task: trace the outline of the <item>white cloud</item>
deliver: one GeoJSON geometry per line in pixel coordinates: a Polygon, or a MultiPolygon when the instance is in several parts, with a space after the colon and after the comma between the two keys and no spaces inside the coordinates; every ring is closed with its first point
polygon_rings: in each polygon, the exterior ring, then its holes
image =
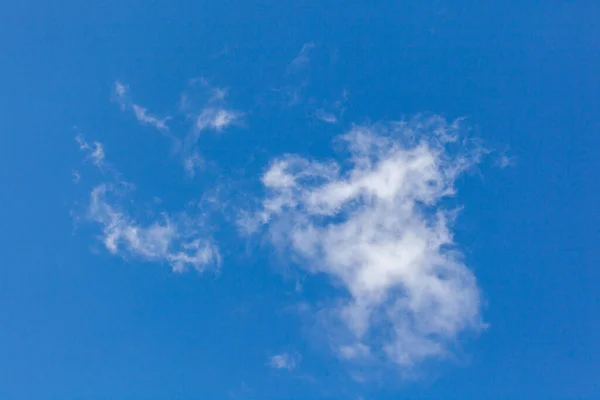
{"type": "Polygon", "coordinates": [[[227,103],[228,89],[212,86],[204,77],[190,79],[188,91],[181,94],[179,107],[181,112],[192,122],[192,126],[183,139],[179,136],[171,133],[167,122],[173,118],[169,116],[161,118],[151,113],[147,108],[133,102],[130,95],[128,86],[116,80],[113,89],[113,98],[120,106],[123,111],[131,111],[141,124],[153,127],[168,137],[173,141],[174,151],[181,159],[186,173],[189,177],[193,177],[198,169],[203,163],[203,159],[198,148],[198,141],[203,131],[209,130],[221,132],[233,125],[241,125],[244,113],[230,108],[227,103]]]}
{"type": "Polygon", "coordinates": [[[216,131],[220,131],[239,120],[242,116],[242,114],[233,110],[229,110],[224,108],[219,108],[207,107],[201,111],[196,120],[196,127],[199,132],[206,129],[212,129],[216,131]]]}
{"type": "Polygon", "coordinates": [[[166,122],[172,118],[170,117],[160,118],[152,114],[144,107],[132,102],[129,96],[129,90],[128,86],[116,80],[114,87],[113,94],[114,99],[120,106],[123,111],[130,109],[134,114],[136,118],[141,124],[152,126],[158,130],[165,132],[169,130],[166,122]]]}
{"type": "Polygon", "coordinates": [[[127,106],[128,100],[128,87],[120,82],[116,80],[114,87],[114,97],[116,101],[120,104],[122,111],[123,109],[124,111],[127,106]]]}
{"type": "Polygon", "coordinates": [[[112,185],[102,184],[93,189],[91,193],[88,217],[102,226],[102,241],[109,252],[113,254],[138,257],[144,260],[170,263],[175,272],[180,272],[192,267],[200,272],[210,265],[218,265],[220,258],[217,248],[208,240],[199,238],[194,230],[190,230],[181,224],[174,221],[165,214],[162,218],[146,225],[142,225],[133,220],[129,215],[107,200],[107,193],[112,190],[112,185]]]}
{"type": "MultiPolygon", "coordinates": [[[[145,223],[137,222],[122,205],[127,203],[126,196],[133,185],[121,180],[120,175],[112,166],[104,161],[104,153],[102,143],[95,142],[90,146],[80,135],[76,135],[76,140],[81,150],[86,152],[92,163],[103,170],[105,178],[109,179],[109,183],[101,183],[91,191],[89,205],[85,213],[88,220],[100,224],[102,233],[101,240],[110,253],[126,257],[133,257],[148,261],[163,262],[170,264],[174,271],[179,272],[192,268],[201,271],[210,266],[218,267],[220,263],[220,254],[210,237],[202,229],[202,218],[193,218],[185,213],[178,213],[174,217],[164,213],[158,218],[145,223]]],[[[74,171],[74,181],[79,183],[80,177],[79,171],[74,171]]]]}
{"type": "Polygon", "coordinates": [[[339,353],[341,358],[349,360],[368,359],[371,355],[370,348],[362,343],[357,343],[349,345],[343,345],[339,347],[339,353]]]}
{"type": "Polygon", "coordinates": [[[213,86],[204,78],[195,78],[190,81],[191,88],[193,89],[192,93],[181,94],[181,109],[189,112],[189,115],[193,117],[195,125],[192,135],[193,142],[197,141],[199,132],[206,130],[222,131],[231,125],[239,123],[244,114],[227,106],[226,98],[228,94],[228,89],[213,86]]]}
{"type": "Polygon", "coordinates": [[[92,163],[98,167],[102,167],[104,163],[104,149],[102,144],[98,142],[93,142],[91,145],[84,140],[82,135],[78,134],[75,139],[78,144],[80,149],[88,154],[87,158],[91,159],[92,163]]]}
{"type": "Polygon", "coordinates": [[[132,104],[132,108],[137,119],[143,124],[154,126],[156,129],[167,132],[168,128],[165,122],[172,118],[168,117],[161,119],[148,113],[147,109],[136,104],[132,104]]]}
{"type": "Polygon", "coordinates": [[[320,120],[327,123],[334,124],[338,122],[337,117],[332,113],[326,112],[326,111],[322,109],[318,109],[315,114],[315,117],[320,120]]]}
{"type": "Polygon", "coordinates": [[[300,362],[301,358],[299,355],[291,355],[288,353],[284,353],[275,355],[270,358],[269,363],[270,366],[275,369],[286,369],[290,371],[294,370],[300,362]]]}
{"type": "Polygon", "coordinates": [[[205,78],[195,78],[190,80],[190,85],[188,92],[181,94],[180,108],[194,124],[185,138],[183,145],[179,150],[187,176],[193,177],[196,171],[203,163],[203,158],[200,154],[198,142],[202,134],[207,131],[222,132],[232,126],[240,126],[245,113],[233,109],[228,106],[226,99],[228,93],[228,89],[212,86],[205,78]]]}
{"type": "Polygon", "coordinates": [[[246,227],[266,224],[272,243],[289,250],[302,260],[301,266],[311,272],[325,274],[342,290],[335,305],[326,310],[329,324],[335,326],[334,345],[343,359],[357,359],[371,356],[391,361],[402,367],[410,367],[423,360],[447,356],[460,332],[481,329],[480,297],[475,278],[465,265],[453,240],[452,225],[455,211],[444,206],[444,201],[455,194],[454,183],[458,176],[479,160],[482,150],[475,142],[459,139],[459,122],[448,124],[443,118],[434,116],[405,122],[356,127],[338,139],[348,148],[349,159],[341,163],[323,163],[293,156],[276,159],[261,179],[268,193],[254,219],[241,221],[246,227]]]}
{"type": "Polygon", "coordinates": [[[127,93],[127,86],[118,81],[116,81],[115,84],[115,93],[117,97],[122,98],[126,97],[127,93]]]}

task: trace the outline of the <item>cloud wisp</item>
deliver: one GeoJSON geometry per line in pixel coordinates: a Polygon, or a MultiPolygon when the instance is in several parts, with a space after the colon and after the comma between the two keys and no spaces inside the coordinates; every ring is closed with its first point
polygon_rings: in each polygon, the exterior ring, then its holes
{"type": "Polygon", "coordinates": [[[286,370],[291,371],[295,369],[300,362],[301,358],[298,354],[294,355],[287,353],[283,353],[274,355],[270,358],[268,363],[270,367],[279,370],[286,370]]]}
{"type": "Polygon", "coordinates": [[[218,132],[224,129],[239,120],[242,115],[236,111],[215,107],[207,107],[200,112],[200,113],[197,117],[195,126],[198,132],[209,129],[214,130],[218,132]]]}
{"type": "Polygon", "coordinates": [[[204,78],[191,79],[189,91],[181,96],[180,108],[192,122],[192,127],[186,136],[181,149],[180,149],[184,167],[188,176],[193,177],[199,167],[204,165],[203,159],[198,148],[198,143],[203,133],[210,131],[220,133],[233,126],[241,126],[245,114],[228,106],[227,101],[228,89],[213,86],[204,78]]]}
{"type": "Polygon", "coordinates": [[[199,169],[206,164],[204,159],[198,147],[198,143],[203,133],[209,131],[220,133],[232,126],[240,126],[243,122],[244,113],[228,106],[227,101],[228,90],[213,86],[204,78],[195,78],[190,80],[187,91],[181,95],[179,110],[191,125],[189,131],[179,135],[171,132],[167,122],[174,119],[170,116],[160,118],[150,112],[147,108],[133,102],[130,95],[128,85],[118,81],[114,83],[112,98],[120,107],[122,111],[131,111],[140,124],[153,127],[172,140],[174,152],[180,157],[187,176],[192,178],[199,169]]]}
{"type": "MultiPolygon", "coordinates": [[[[147,261],[168,263],[176,273],[192,268],[200,272],[211,266],[216,267],[220,265],[219,249],[214,245],[209,235],[202,231],[202,222],[182,211],[174,216],[162,212],[159,217],[143,223],[135,220],[126,209],[125,204],[133,185],[120,179],[118,172],[111,167],[105,169],[109,172],[108,181],[94,187],[91,191],[87,208],[84,214],[86,219],[99,225],[102,233],[99,238],[110,253],[125,258],[134,258],[147,261]]],[[[79,134],[76,139],[81,150],[92,153],[91,162],[98,167],[109,164],[104,164],[104,151],[100,159],[98,149],[104,149],[100,143],[94,142],[95,147],[90,146],[79,134]]]]}
{"type": "Polygon", "coordinates": [[[339,138],[349,157],[343,162],[320,162],[289,155],[274,160],[262,178],[266,194],[259,212],[241,224],[251,230],[264,226],[272,243],[293,255],[301,267],[314,274],[325,274],[340,291],[332,305],[321,312],[333,339],[332,345],[341,358],[357,362],[390,361],[403,368],[409,368],[423,361],[448,356],[461,332],[481,329],[480,296],[475,277],[463,262],[460,252],[453,240],[452,227],[455,210],[444,206],[445,200],[455,195],[454,181],[479,160],[483,150],[475,143],[460,138],[460,122],[448,123],[441,117],[433,116],[402,122],[355,127],[339,138]]]}
{"type": "Polygon", "coordinates": [[[181,108],[194,123],[191,133],[188,137],[190,144],[196,143],[202,131],[211,130],[220,132],[231,126],[240,124],[244,114],[241,112],[229,107],[227,103],[228,90],[224,88],[214,87],[205,78],[198,78],[190,80],[190,93],[183,94],[181,101],[181,108]]]}
{"type": "Polygon", "coordinates": [[[331,112],[326,111],[323,109],[318,109],[315,113],[315,118],[322,121],[330,124],[334,124],[338,122],[336,115],[331,112]]]}
{"type": "Polygon", "coordinates": [[[294,59],[289,63],[286,73],[288,74],[292,74],[300,71],[304,69],[309,65],[310,61],[310,52],[317,46],[312,42],[304,43],[300,51],[294,59]]]}
{"type": "MultiPolygon", "coordinates": [[[[105,155],[104,152],[104,148],[102,144],[98,142],[94,142],[90,145],[89,143],[85,141],[82,135],[77,135],[75,138],[80,150],[85,152],[87,155],[86,159],[89,159],[96,166],[100,168],[104,165],[104,159],[105,155]]],[[[79,181],[79,173],[77,173],[77,181],[79,181]]]]}
{"type": "Polygon", "coordinates": [[[343,116],[346,110],[346,104],[348,100],[349,94],[347,90],[343,90],[341,96],[336,100],[332,102],[324,102],[323,107],[316,110],[314,116],[316,119],[329,124],[337,124],[343,116]]]}
{"type": "Polygon", "coordinates": [[[113,97],[120,106],[122,111],[131,110],[136,118],[141,124],[151,126],[164,133],[170,131],[166,123],[172,118],[170,117],[160,118],[152,114],[144,107],[131,101],[129,94],[129,90],[128,86],[118,81],[114,84],[113,97]]]}
{"type": "Polygon", "coordinates": [[[102,241],[109,252],[114,255],[131,256],[147,261],[166,262],[172,267],[175,272],[182,272],[191,267],[201,272],[209,265],[219,265],[220,257],[217,248],[209,240],[197,236],[197,232],[183,223],[174,221],[166,214],[146,225],[140,224],[134,220],[124,211],[119,209],[108,200],[107,194],[114,190],[113,185],[101,184],[93,189],[90,196],[90,203],[88,213],[89,218],[100,225],[102,230],[102,241]]]}

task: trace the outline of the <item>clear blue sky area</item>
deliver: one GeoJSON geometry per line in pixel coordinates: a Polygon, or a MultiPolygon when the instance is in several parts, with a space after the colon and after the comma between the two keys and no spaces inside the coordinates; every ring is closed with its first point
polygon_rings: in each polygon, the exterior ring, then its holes
{"type": "Polygon", "coordinates": [[[100,1],[6,1],[0,14],[0,222],[0,399],[600,399],[600,157],[600,3],[596,1],[412,1],[100,1]]]}

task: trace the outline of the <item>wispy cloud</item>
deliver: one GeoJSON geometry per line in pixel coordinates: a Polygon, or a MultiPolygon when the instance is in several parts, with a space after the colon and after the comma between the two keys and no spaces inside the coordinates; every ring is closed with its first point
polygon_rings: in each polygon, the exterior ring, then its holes
{"type": "MultiPolygon", "coordinates": [[[[455,194],[454,183],[460,174],[479,161],[482,150],[475,142],[460,139],[460,123],[447,123],[442,117],[416,118],[410,121],[369,126],[357,126],[338,139],[348,149],[350,158],[342,163],[313,161],[296,156],[287,156],[274,160],[261,179],[267,193],[254,222],[267,226],[270,239],[277,246],[285,248],[301,260],[301,266],[310,272],[325,274],[344,289],[334,305],[324,311],[328,327],[335,332],[333,344],[341,358],[352,360],[370,357],[391,361],[401,367],[410,367],[424,360],[448,355],[458,335],[465,330],[481,328],[480,297],[475,278],[465,265],[453,238],[451,227],[456,211],[443,207],[444,200],[455,194]]],[[[247,228],[253,221],[243,221],[247,228]]]]}
{"type": "Polygon", "coordinates": [[[327,123],[334,124],[338,122],[338,120],[335,114],[326,111],[322,109],[318,109],[315,113],[315,117],[320,120],[327,123]]]}
{"type": "Polygon", "coordinates": [[[114,83],[113,97],[120,106],[123,111],[130,109],[134,114],[137,120],[142,124],[151,126],[160,131],[165,132],[169,130],[168,126],[165,123],[171,119],[171,117],[160,118],[152,114],[144,107],[131,101],[129,94],[129,90],[128,86],[118,81],[114,83]]]}
{"type": "Polygon", "coordinates": [[[210,265],[218,265],[220,258],[218,250],[209,240],[198,238],[194,230],[187,228],[176,222],[165,214],[158,220],[145,225],[141,225],[131,218],[127,212],[118,209],[116,205],[110,203],[107,199],[107,194],[114,188],[110,185],[102,184],[93,189],[90,196],[90,204],[88,212],[89,218],[100,225],[102,230],[102,241],[109,252],[117,255],[138,257],[144,260],[169,263],[175,272],[181,272],[191,267],[199,271],[203,270],[210,265]]]}
{"type": "Polygon", "coordinates": [[[197,170],[204,166],[205,162],[197,151],[189,155],[185,156],[183,161],[185,170],[188,177],[193,178],[195,175],[197,170]]]}
{"type": "Polygon", "coordinates": [[[194,120],[194,127],[192,131],[192,135],[196,140],[200,132],[206,130],[213,130],[219,132],[232,125],[238,125],[245,114],[228,106],[227,101],[228,91],[226,88],[222,88],[211,85],[205,78],[195,78],[190,81],[190,89],[191,93],[186,93],[182,95],[181,108],[188,116],[194,120]]]}
{"type": "Polygon", "coordinates": [[[192,268],[201,271],[210,266],[218,267],[221,263],[218,249],[207,234],[203,231],[201,217],[193,218],[184,212],[178,213],[174,216],[162,212],[159,217],[143,223],[138,221],[130,215],[125,204],[131,204],[127,197],[134,186],[122,180],[118,172],[104,161],[103,146],[96,141],[92,147],[78,134],[76,140],[81,150],[89,154],[88,159],[99,168],[107,167],[105,177],[108,181],[95,186],[91,191],[89,202],[85,215],[88,220],[99,225],[101,229],[101,241],[111,254],[157,262],[167,262],[177,273],[192,268]]]}
{"type": "Polygon", "coordinates": [[[157,129],[163,131],[169,130],[166,123],[171,117],[165,117],[167,118],[160,119],[153,115],[149,114],[147,109],[136,104],[132,104],[132,108],[136,117],[140,123],[153,126],[157,129]]]}
{"type": "Polygon", "coordinates": [[[343,345],[339,347],[339,354],[341,358],[349,360],[358,360],[367,359],[371,357],[371,353],[370,348],[362,343],[359,342],[348,345],[343,345]]]}
{"type": "Polygon", "coordinates": [[[198,147],[198,142],[202,134],[206,131],[222,132],[232,126],[241,126],[245,114],[228,106],[227,100],[228,88],[222,88],[211,85],[205,78],[195,78],[190,80],[188,88],[180,97],[179,110],[191,125],[190,130],[182,135],[171,133],[167,122],[174,118],[170,116],[160,118],[153,114],[145,107],[135,103],[131,99],[129,86],[119,81],[115,82],[112,95],[113,99],[123,111],[131,111],[138,121],[143,125],[152,126],[171,139],[174,145],[174,153],[180,157],[187,177],[193,177],[197,171],[204,163],[198,147]]]}
{"type": "Polygon", "coordinates": [[[190,86],[187,92],[181,95],[180,108],[192,122],[193,126],[187,134],[180,150],[186,174],[191,177],[195,175],[195,171],[203,164],[198,143],[203,133],[210,131],[221,133],[233,126],[242,126],[244,113],[229,107],[227,100],[228,92],[227,88],[222,88],[211,85],[205,78],[190,79],[190,86]]]}
{"type": "Polygon", "coordinates": [[[331,124],[335,124],[339,122],[346,110],[346,103],[347,103],[349,94],[347,90],[343,90],[341,96],[336,100],[332,102],[324,102],[323,107],[315,111],[315,118],[324,122],[331,124]]]}
{"type": "Polygon", "coordinates": [[[271,91],[281,97],[280,101],[283,100],[283,104],[289,107],[296,106],[304,102],[304,92],[309,83],[309,77],[307,71],[310,64],[310,54],[316,46],[313,42],[308,42],[303,45],[300,51],[292,61],[287,66],[285,70],[285,83],[279,87],[271,89],[271,91]]]}
{"type": "Polygon", "coordinates": [[[198,131],[209,129],[212,129],[216,131],[221,131],[237,121],[242,117],[242,114],[236,111],[223,108],[213,107],[206,107],[201,111],[196,120],[196,127],[198,131]]]}
{"type": "Polygon", "coordinates": [[[78,134],[75,139],[79,146],[80,150],[84,151],[87,155],[87,159],[91,160],[92,163],[98,167],[102,167],[104,163],[104,159],[105,155],[104,152],[104,148],[102,144],[98,142],[94,142],[90,144],[86,142],[81,134],[78,134]]]}
{"type": "Polygon", "coordinates": [[[311,51],[315,48],[315,44],[312,42],[304,43],[300,51],[296,57],[292,60],[288,66],[287,71],[288,74],[297,72],[305,68],[309,65],[310,61],[310,57],[309,56],[311,51]]]}
{"type": "Polygon", "coordinates": [[[122,110],[125,110],[127,108],[128,98],[128,87],[120,82],[116,80],[114,87],[114,97],[121,107],[122,110]]]}
{"type": "Polygon", "coordinates": [[[501,168],[505,168],[514,166],[516,163],[516,157],[512,156],[508,156],[507,154],[502,154],[497,158],[496,163],[496,165],[501,168]]]}
{"type": "Polygon", "coordinates": [[[269,366],[275,369],[281,370],[284,369],[291,371],[295,369],[301,360],[301,358],[299,354],[292,355],[288,353],[280,353],[282,354],[273,355],[269,360],[269,366]]]}

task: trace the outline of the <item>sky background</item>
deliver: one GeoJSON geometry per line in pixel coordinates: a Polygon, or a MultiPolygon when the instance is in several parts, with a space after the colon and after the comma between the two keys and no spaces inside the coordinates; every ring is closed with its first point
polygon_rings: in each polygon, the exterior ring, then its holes
{"type": "Polygon", "coordinates": [[[0,208],[2,255],[0,273],[0,398],[7,399],[313,399],[600,399],[599,193],[600,105],[600,3],[592,1],[412,2],[362,2],[136,1],[105,1],[94,4],[67,0],[63,2],[8,1],[0,17],[2,132],[0,136],[0,208]],[[369,366],[339,357],[316,318],[324,299],[344,290],[322,274],[310,274],[289,249],[270,242],[269,228],[245,237],[236,224],[241,210],[257,211],[266,195],[260,178],[278,158],[291,152],[309,160],[334,160],[344,166],[348,159],[334,139],[355,127],[414,118],[417,114],[463,120],[465,136],[479,138],[490,153],[456,180],[452,205],[462,209],[450,230],[481,295],[479,315],[488,328],[475,332],[466,329],[450,337],[452,353],[406,367],[388,360],[369,366]],[[109,214],[90,214],[90,193],[101,184],[120,186],[124,181],[136,185],[106,200],[144,227],[161,218],[161,213],[192,215],[202,238],[216,245],[222,261],[174,272],[173,252],[158,249],[151,256],[127,242],[113,252],[105,245],[102,218],[109,214]],[[102,144],[104,159],[95,152],[94,141],[102,144]],[[207,110],[204,129],[197,120],[207,110]]]}

